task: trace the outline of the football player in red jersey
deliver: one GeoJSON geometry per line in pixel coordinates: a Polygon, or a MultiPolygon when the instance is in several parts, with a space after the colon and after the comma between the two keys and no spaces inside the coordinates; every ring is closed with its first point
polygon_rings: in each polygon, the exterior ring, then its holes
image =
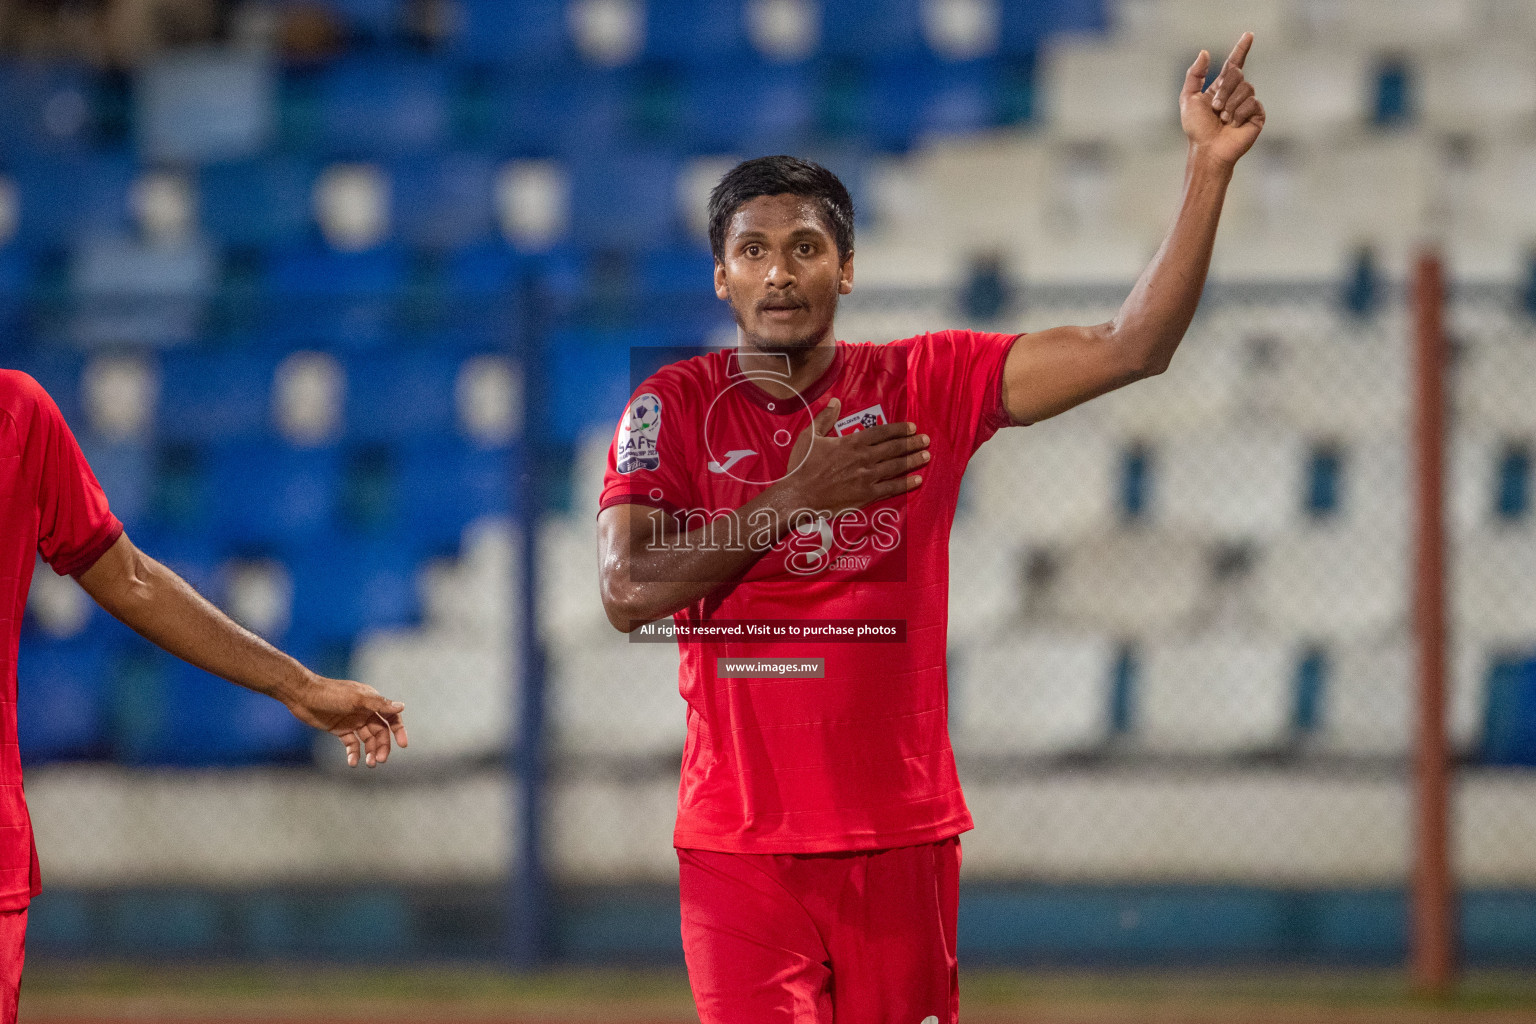
{"type": "Polygon", "coordinates": [[[390,701],[362,683],[320,677],[228,618],[171,570],[139,551],[123,530],[56,404],[33,378],[14,370],[0,370],[0,741],[0,948],[0,1024],[16,1021],[28,905],[41,888],[38,861],[22,785],[22,770],[16,738],[17,661],[21,622],[38,554],[60,575],[70,575],[108,612],[165,650],[201,668],[279,700],[302,722],[340,737],[352,766],[363,760],[370,766],[386,761],[392,740],[407,745],[401,703],[390,701]]]}
{"type": "Polygon", "coordinates": [[[1035,422],[1166,368],[1199,303],[1229,177],[1264,125],[1264,111],[1242,69],[1253,38],[1245,33],[1208,89],[1205,51],[1190,66],[1179,99],[1188,152],[1181,207],[1165,241],[1112,322],[1014,336],[947,330],[880,345],[839,343],[832,330],[837,300],[853,288],[853,214],[848,192],[830,171],[787,156],[747,161],[724,176],[710,202],[716,293],[733,308],[739,345],[665,366],[637,387],[613,440],[598,521],[602,600],[611,623],[628,633],[670,614],[679,640],[680,688],[688,707],[677,825],[684,947],[695,1001],[704,1024],[765,1020],[954,1024],[959,1006],[955,951],[959,834],[971,828],[948,739],[945,667],[949,533],[965,463],[998,428],[1035,422]],[[861,629],[876,642],[845,642],[861,629]]]}

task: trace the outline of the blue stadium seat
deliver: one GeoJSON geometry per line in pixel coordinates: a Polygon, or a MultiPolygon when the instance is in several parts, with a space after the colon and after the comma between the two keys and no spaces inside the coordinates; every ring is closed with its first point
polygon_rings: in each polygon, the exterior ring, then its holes
{"type": "Polygon", "coordinates": [[[668,60],[703,63],[739,60],[750,55],[751,47],[746,33],[745,8],[741,0],[671,0],[671,2],[648,4],[646,9],[647,25],[646,54],[650,56],[668,60]]]}
{"type": "MultiPolygon", "coordinates": [[[[31,254],[19,245],[7,245],[0,249],[0,302],[14,302],[25,295],[33,283],[35,269],[31,254]]],[[[7,332],[8,339],[15,336],[7,332]]]]}
{"type": "Polygon", "coordinates": [[[148,518],[153,497],[154,475],[153,449],[148,443],[136,440],[109,440],[84,432],[77,434],[82,450],[103,488],[114,514],[131,529],[148,518]]]}
{"type": "Polygon", "coordinates": [[[270,247],[294,243],[313,232],[310,199],[316,171],[306,163],[289,158],[274,158],[236,162],[210,166],[202,171],[199,192],[201,221],[210,235],[231,246],[270,247]]]}
{"type": "Polygon", "coordinates": [[[676,162],[667,157],[654,155],[630,154],[587,159],[572,166],[572,236],[580,243],[596,247],[617,246],[655,246],[668,243],[679,234],[676,162]]]}
{"type": "Polygon", "coordinates": [[[326,70],[316,84],[318,144],[326,155],[349,158],[430,152],[442,146],[447,137],[450,118],[446,70],[440,65],[391,57],[352,57],[326,70]]]}
{"type": "Polygon", "coordinates": [[[575,72],[561,77],[534,76],[519,68],[518,72],[499,75],[487,84],[488,108],[483,145],[505,155],[543,157],[591,153],[634,144],[639,84],[633,73],[624,70],[575,72]]]}
{"type": "Polygon", "coordinates": [[[85,299],[102,299],[115,301],[189,299],[209,295],[216,284],[218,273],[218,254],[202,240],[192,240],[180,245],[148,244],[127,236],[102,234],[85,239],[75,248],[71,269],[71,283],[78,296],[85,299]]]}
{"type": "Polygon", "coordinates": [[[272,303],[267,325],[273,340],[280,344],[364,348],[379,344],[396,328],[394,317],[396,298],[408,279],[408,262],[404,250],[387,244],[364,252],[338,252],[318,243],[296,247],[274,255],[267,269],[266,288],[272,303]]]}
{"type": "Polygon", "coordinates": [[[490,238],[450,253],[442,263],[436,281],[438,291],[422,347],[454,351],[513,350],[518,346],[524,325],[523,291],[528,260],[500,238],[490,238]]]}
{"type": "Polygon", "coordinates": [[[449,42],[448,52],[461,60],[478,63],[503,63],[531,70],[544,69],[575,59],[567,28],[566,0],[458,0],[457,31],[449,42]]]}
{"type": "Polygon", "coordinates": [[[712,309],[707,300],[717,301],[714,291],[714,259],[706,243],[649,249],[642,253],[636,262],[636,285],[641,295],[683,295],[706,300],[706,307],[712,309]]]}
{"type": "Polygon", "coordinates": [[[268,142],[276,121],[276,81],[272,64],[261,54],[249,51],[200,49],[159,55],[136,78],[134,119],[138,146],[145,160],[195,164],[256,156],[268,142]]]}
{"type": "Polygon", "coordinates": [[[495,229],[495,193],[497,168],[490,159],[479,155],[452,154],[399,161],[392,169],[392,207],[395,212],[399,235],[406,243],[430,249],[454,250],[488,240],[495,229]]]}
{"type": "Polygon", "coordinates": [[[6,61],[0,64],[0,92],[7,99],[0,107],[0,136],[6,140],[8,154],[77,153],[85,151],[91,143],[91,99],[94,86],[93,76],[87,69],[55,61],[6,61]]]}
{"type": "Polygon", "coordinates": [[[1489,764],[1536,766],[1536,658],[1525,656],[1498,658],[1490,668],[1487,681],[1488,689],[1483,745],[1483,759],[1489,764]]]}
{"type": "Polygon", "coordinates": [[[110,649],[98,639],[88,636],[78,640],[55,642],[25,637],[20,644],[18,672],[18,736],[22,758],[27,763],[102,754],[106,744],[105,691],[111,668],[110,649]]]}
{"type": "Polygon", "coordinates": [[[815,84],[802,68],[745,63],[728,68],[714,67],[697,69],[688,75],[683,130],[694,152],[708,153],[731,152],[745,157],[800,150],[813,141],[817,125],[818,101],[815,84]]]}
{"type": "Polygon", "coordinates": [[[918,56],[923,50],[921,7],[919,0],[823,0],[822,50],[831,56],[867,59],[902,60],[918,56]]]}
{"type": "Polygon", "coordinates": [[[294,718],[280,702],[210,675],[182,661],[157,652],[145,659],[130,686],[121,684],[115,696],[114,744],[121,758],[139,765],[198,767],[302,761],[308,757],[315,734],[294,718]]]}
{"type": "Polygon", "coordinates": [[[84,426],[84,415],[80,393],[80,380],[84,359],[77,353],[57,348],[44,348],[21,354],[6,353],[1,364],[4,368],[19,370],[33,377],[51,397],[72,428],[79,429],[84,426]]]}
{"type": "Polygon", "coordinates": [[[1108,31],[1108,3],[1104,0],[1010,0],[999,5],[1001,12],[1001,44],[1005,51],[1017,54],[1033,53],[1045,38],[1055,33],[1102,34],[1108,31]]]}
{"type": "Polygon", "coordinates": [[[355,357],[349,361],[346,418],[348,438],[366,441],[401,441],[425,437],[453,437],[455,432],[455,387],[460,360],[449,353],[414,351],[355,357]]]}
{"type": "Polygon", "coordinates": [[[381,543],[376,539],[330,536],[287,549],[284,560],[294,580],[294,603],[289,636],[301,645],[308,643],[349,642],[364,629],[406,626],[420,619],[420,599],[416,582],[419,555],[416,543],[381,543]]]}
{"type": "Polygon", "coordinates": [[[323,0],[323,6],[334,13],[353,33],[372,39],[380,40],[387,39],[399,33],[405,26],[405,15],[407,4],[404,0],[323,0]]]}
{"type": "Polygon", "coordinates": [[[241,352],[169,351],[162,362],[159,425],[162,438],[193,443],[210,443],[265,435],[269,420],[272,380],[277,361],[276,355],[241,352]]]}
{"type": "Polygon", "coordinates": [[[907,109],[906,139],[899,144],[911,143],[921,137],[974,133],[1001,124],[1003,112],[998,66],[992,62],[968,62],[963,64],[940,64],[928,66],[925,74],[913,74],[911,70],[889,69],[878,78],[876,88],[884,103],[882,112],[887,116],[901,117],[894,110],[907,109]]]}
{"type": "Polygon", "coordinates": [[[631,393],[631,347],[655,347],[668,340],[646,331],[563,330],[550,333],[544,360],[551,384],[542,397],[546,405],[544,423],[530,425],[530,435],[536,426],[552,440],[561,443],[573,443],[587,429],[595,427],[606,429],[618,420],[631,393]]]}
{"type": "Polygon", "coordinates": [[[412,541],[426,545],[426,550],[456,549],[464,526],[484,516],[506,517],[515,511],[517,465],[513,450],[482,448],[459,440],[407,445],[401,456],[398,494],[402,525],[412,536],[412,541]]]}
{"type": "Polygon", "coordinates": [[[125,231],[129,225],[128,196],[136,170],[128,158],[115,156],[39,158],[16,164],[14,171],[19,203],[18,241],[35,248],[66,246],[87,235],[125,231]]]}
{"type": "Polygon", "coordinates": [[[280,544],[312,538],[335,527],[341,491],[341,456],[335,448],[298,448],[272,440],[254,440],[220,446],[210,451],[207,494],[211,532],[231,547],[280,544]]]}

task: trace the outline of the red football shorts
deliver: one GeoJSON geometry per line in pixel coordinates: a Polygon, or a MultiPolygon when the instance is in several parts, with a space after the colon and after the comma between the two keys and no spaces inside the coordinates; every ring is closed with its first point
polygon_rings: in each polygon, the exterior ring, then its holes
{"type": "Polygon", "coordinates": [[[702,1024],[928,1024],[955,1024],[958,1008],[956,937],[960,843],[955,837],[937,843],[874,851],[802,855],[738,854],[679,849],[682,935],[691,987],[702,1024]]]}
{"type": "Polygon", "coordinates": [[[25,936],[28,910],[24,908],[19,910],[0,913],[0,1024],[16,1024],[19,992],[25,952],[25,936]]]}

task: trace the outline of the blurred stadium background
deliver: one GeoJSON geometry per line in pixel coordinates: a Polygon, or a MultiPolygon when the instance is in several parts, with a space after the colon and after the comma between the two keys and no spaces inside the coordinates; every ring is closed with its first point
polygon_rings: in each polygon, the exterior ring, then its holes
{"type": "Polygon", "coordinates": [[[711,291],[703,198],[734,159],[782,150],[820,159],[846,179],[860,208],[856,290],[840,314],[839,337],[882,340],[946,326],[1020,329],[1108,319],[1170,223],[1185,157],[1174,102],[1184,68],[1202,46],[1220,58],[1246,29],[1258,36],[1249,66],[1270,123],[1233,181],[1205,303],[1170,373],[1045,424],[999,434],[974,460],[952,540],[952,732],[978,829],[966,838],[961,962],[981,968],[1390,967],[1407,956],[1414,698],[1412,264],[1429,243],[1448,267],[1449,732],[1454,769],[1451,841],[1461,954],[1472,967],[1530,969],[1536,957],[1536,523],[1532,508],[1536,349],[1536,7],[1519,0],[611,0],[8,0],[0,15],[0,363],[35,375],[59,401],[131,536],[244,622],[322,672],[358,677],[407,702],[412,748],[379,772],[350,771],[279,707],[164,657],[40,568],[21,642],[20,735],[46,882],[28,935],[33,973],[50,992],[80,962],[679,965],[671,828],[684,723],[672,648],[629,644],[606,624],[597,598],[594,518],[605,447],[628,394],[631,348],[729,342],[732,325],[711,291]]]}

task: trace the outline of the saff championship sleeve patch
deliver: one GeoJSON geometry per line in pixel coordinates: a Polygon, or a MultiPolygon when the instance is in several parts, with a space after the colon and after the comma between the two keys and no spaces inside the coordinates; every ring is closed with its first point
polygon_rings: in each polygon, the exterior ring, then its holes
{"type": "Polygon", "coordinates": [[[660,398],[652,393],[645,393],[632,400],[622,423],[616,447],[616,470],[622,474],[629,474],[639,470],[656,470],[660,465],[659,437],[662,409],[660,398]]]}

